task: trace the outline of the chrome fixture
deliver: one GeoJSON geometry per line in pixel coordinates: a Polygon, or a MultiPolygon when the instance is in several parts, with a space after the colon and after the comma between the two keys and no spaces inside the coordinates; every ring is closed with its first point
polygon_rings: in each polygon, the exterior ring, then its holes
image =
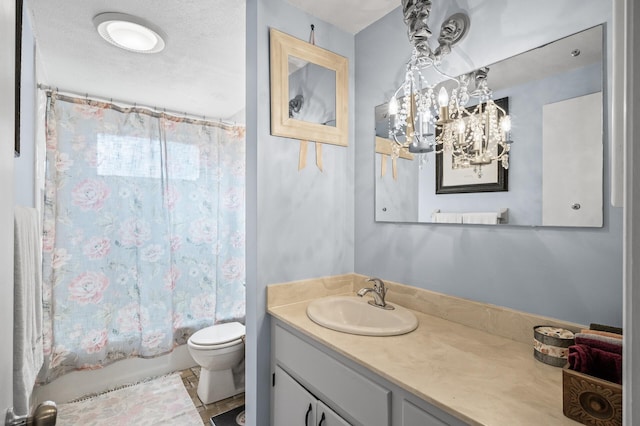
{"type": "Polygon", "coordinates": [[[499,161],[504,169],[509,169],[510,134],[511,124],[510,117],[505,110],[493,101],[492,92],[488,86],[487,79],[489,68],[485,67],[460,77],[467,88],[472,80],[475,86],[468,96],[477,99],[476,105],[468,108],[460,107],[456,108],[454,113],[448,115],[448,121],[442,123],[441,131],[436,141],[438,153],[446,151],[451,153],[454,168],[466,168],[473,167],[476,175],[480,178],[483,174],[482,167],[490,164],[494,161],[499,161]]]}
{"type": "Polygon", "coordinates": [[[385,298],[387,291],[384,283],[381,279],[377,278],[370,278],[365,281],[374,283],[373,288],[361,288],[357,293],[358,296],[362,297],[369,292],[373,296],[373,300],[369,300],[369,304],[373,306],[387,310],[391,310],[396,309],[391,305],[386,303],[385,298]]]}
{"type": "Polygon", "coordinates": [[[12,409],[7,410],[5,418],[5,426],[27,426],[31,425],[36,426],[55,426],[57,419],[57,407],[55,402],[51,401],[44,401],[36,408],[32,416],[19,416],[14,413],[12,409]]]}
{"type": "Polygon", "coordinates": [[[403,15],[412,49],[412,55],[407,64],[404,82],[395,92],[389,102],[389,138],[394,141],[392,156],[397,158],[403,149],[415,154],[422,154],[434,151],[438,154],[451,152],[456,167],[474,167],[479,177],[482,173],[482,166],[500,160],[503,167],[508,169],[508,133],[510,129],[510,120],[506,112],[494,103],[486,79],[488,67],[455,78],[448,75],[440,69],[441,58],[450,53],[453,47],[464,38],[470,27],[470,18],[464,13],[457,13],[444,20],[438,38],[438,45],[433,51],[428,42],[432,34],[427,22],[430,14],[432,2],[423,0],[402,0],[403,15]],[[423,72],[428,69],[435,71],[440,77],[441,81],[429,84],[423,72]],[[472,97],[477,99],[477,107],[465,108],[472,97]]]}

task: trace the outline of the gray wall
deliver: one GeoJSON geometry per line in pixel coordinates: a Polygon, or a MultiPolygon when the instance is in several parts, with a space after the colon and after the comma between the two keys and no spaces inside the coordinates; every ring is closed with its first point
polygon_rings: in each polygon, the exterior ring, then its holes
{"type": "Polygon", "coordinates": [[[0,0],[0,68],[0,99],[0,183],[0,250],[0,333],[4,340],[0,354],[0,412],[5,413],[8,408],[12,407],[13,359],[13,239],[14,223],[14,188],[13,184],[14,154],[14,99],[12,95],[14,91],[14,54],[15,2],[11,0],[0,0]]]}
{"type": "Polygon", "coordinates": [[[247,5],[247,270],[247,304],[246,393],[248,424],[269,425],[270,365],[269,319],[266,313],[266,285],[307,278],[347,273],[354,271],[354,107],[354,36],[344,32],[298,10],[282,0],[248,0],[247,5]],[[300,145],[298,141],[270,136],[269,81],[269,26],[304,40],[308,40],[311,24],[315,25],[315,44],[349,58],[349,147],[323,145],[324,173],[315,168],[314,149],[309,149],[308,166],[301,171],[297,170],[300,145]]]}
{"type": "MultiPolygon", "coordinates": [[[[620,326],[622,318],[622,211],[605,205],[603,229],[480,227],[378,223],[374,222],[374,153],[372,147],[374,132],[374,107],[386,101],[401,82],[404,64],[409,57],[410,51],[400,11],[396,10],[356,35],[356,136],[355,247],[355,271],[457,296],[580,323],[599,322],[620,326]]],[[[471,13],[471,31],[451,56],[451,63],[458,62],[455,75],[499,60],[598,24],[611,21],[611,2],[571,0],[560,2],[548,0],[536,2],[467,0],[446,3],[447,11],[434,6],[430,19],[432,28],[439,28],[442,17],[462,9],[471,13]]],[[[605,164],[605,187],[609,184],[609,167],[605,164]]],[[[603,198],[608,201],[610,192],[607,187],[603,198]]]]}

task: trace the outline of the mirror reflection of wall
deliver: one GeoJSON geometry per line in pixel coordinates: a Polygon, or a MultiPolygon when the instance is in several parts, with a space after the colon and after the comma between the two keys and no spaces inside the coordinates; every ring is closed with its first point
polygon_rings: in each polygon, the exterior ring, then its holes
{"type": "MultiPolygon", "coordinates": [[[[508,192],[435,194],[435,153],[422,154],[427,157],[412,161],[398,160],[398,177],[406,181],[402,185],[388,176],[382,177],[376,172],[376,221],[431,223],[434,211],[457,213],[472,212],[498,212],[508,208],[508,224],[527,226],[602,226],[603,172],[603,124],[604,116],[601,95],[592,97],[588,107],[582,102],[571,103],[572,114],[550,113],[558,119],[549,124],[543,120],[543,111],[555,111],[548,106],[603,91],[602,27],[598,26],[489,66],[488,84],[493,91],[493,99],[508,98],[510,114],[512,118],[510,162],[508,192]],[[543,211],[551,209],[563,212],[562,220],[555,220],[547,214],[543,223],[543,211]],[[595,125],[588,133],[580,132],[585,121],[595,125]],[[588,151],[588,160],[579,160],[579,150],[588,151]],[[557,187],[556,193],[549,195],[549,190],[557,187]],[[418,200],[403,200],[402,197],[413,197],[418,200]],[[560,191],[570,186],[572,191],[560,191]],[[543,197],[543,185],[547,193],[543,197]],[[412,212],[404,211],[408,207],[412,212]]],[[[376,107],[376,136],[389,137],[386,104],[376,107]]],[[[377,155],[375,164],[378,170],[381,159],[377,155]]]]}
{"type": "Polygon", "coordinates": [[[335,71],[290,55],[288,59],[289,69],[289,117],[303,121],[336,127],[336,75],[335,71]]]}

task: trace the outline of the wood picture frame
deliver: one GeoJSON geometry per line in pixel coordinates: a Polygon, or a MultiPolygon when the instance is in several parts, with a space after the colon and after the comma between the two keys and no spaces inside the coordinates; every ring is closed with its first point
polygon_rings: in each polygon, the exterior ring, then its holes
{"type": "MultiPolygon", "coordinates": [[[[508,169],[503,168],[500,162],[494,161],[488,166],[483,166],[483,170],[491,176],[485,176],[483,180],[477,178],[470,167],[468,174],[459,178],[454,184],[449,184],[446,180],[444,174],[452,170],[452,162],[450,156],[443,152],[436,155],[436,164],[435,168],[436,178],[436,194],[472,193],[485,192],[497,192],[508,191],[508,169]],[[445,170],[446,166],[450,169],[445,170]]],[[[508,104],[508,98],[504,97],[494,101],[496,105],[504,110],[506,115],[509,113],[508,104]]],[[[475,105],[466,109],[475,109],[475,105]]]]}
{"type": "Polygon", "coordinates": [[[305,141],[326,143],[343,146],[348,146],[348,59],[332,52],[284,33],[272,27],[270,33],[271,135],[280,136],[305,141]],[[290,56],[302,61],[320,66],[335,72],[335,118],[322,123],[301,120],[291,116],[290,111],[289,72],[289,60],[290,56]]]}

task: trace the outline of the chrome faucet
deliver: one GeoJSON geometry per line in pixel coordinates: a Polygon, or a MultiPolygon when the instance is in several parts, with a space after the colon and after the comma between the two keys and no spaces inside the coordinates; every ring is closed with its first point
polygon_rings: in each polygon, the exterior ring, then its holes
{"type": "Polygon", "coordinates": [[[358,296],[362,297],[369,292],[373,296],[373,300],[369,300],[369,304],[373,306],[381,308],[387,310],[392,310],[395,308],[393,306],[385,302],[385,297],[387,292],[387,288],[382,280],[378,278],[373,277],[366,280],[368,282],[374,282],[373,288],[361,288],[357,293],[358,296]]]}

